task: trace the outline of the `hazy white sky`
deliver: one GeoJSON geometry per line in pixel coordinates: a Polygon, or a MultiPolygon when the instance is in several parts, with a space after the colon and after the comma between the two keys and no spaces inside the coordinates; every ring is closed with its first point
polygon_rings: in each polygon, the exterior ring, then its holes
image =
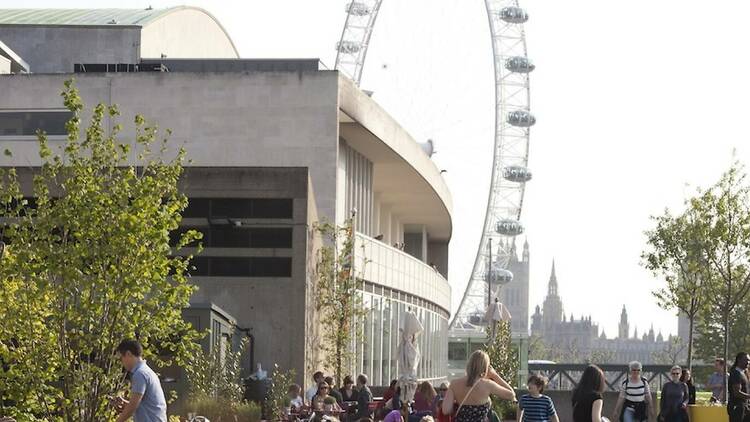
{"type": "MultiPolygon", "coordinates": [[[[656,1],[530,0],[521,2],[532,16],[526,27],[529,55],[538,67],[531,76],[532,108],[538,123],[532,130],[530,163],[535,179],[528,185],[523,218],[531,248],[531,307],[543,301],[552,257],[556,259],[557,273],[566,313],[593,315],[609,336],[615,334],[621,306],[625,304],[640,332],[652,325],[665,333],[676,332],[676,318],[656,306],[649,292],[661,283],[638,265],[650,216],[668,207],[679,207],[685,194],[714,182],[730,162],[733,147],[739,159],[748,162],[746,119],[750,94],[750,70],[746,44],[750,37],[750,3],[725,0],[708,2],[667,0],[656,1]]],[[[417,139],[435,138],[438,151],[434,158],[445,173],[454,197],[454,234],[451,244],[450,280],[456,309],[475,256],[486,204],[492,149],[493,103],[492,66],[487,20],[482,0],[385,0],[364,74],[363,88],[375,90],[374,98],[392,112],[417,139]]],[[[161,1],[26,0],[23,7],[163,7],[185,4],[203,7],[215,15],[231,35],[242,57],[319,57],[331,68],[348,0],[161,1]]],[[[19,2],[0,0],[0,7],[19,7],[19,2]]]]}

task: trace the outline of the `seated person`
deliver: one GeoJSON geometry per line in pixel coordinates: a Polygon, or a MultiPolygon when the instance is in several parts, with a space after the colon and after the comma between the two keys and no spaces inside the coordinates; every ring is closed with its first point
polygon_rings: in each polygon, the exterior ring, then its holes
{"type": "Polygon", "coordinates": [[[294,412],[299,410],[304,406],[304,401],[300,394],[301,394],[301,387],[297,384],[291,384],[288,388],[288,397],[290,400],[290,411],[294,412]]]}
{"type": "Polygon", "coordinates": [[[330,386],[324,381],[318,384],[318,390],[317,394],[313,397],[312,404],[312,408],[315,410],[324,410],[326,405],[328,404],[326,399],[329,398],[331,399],[327,401],[333,401],[330,410],[336,412],[341,410],[339,406],[334,397],[329,395],[330,390],[330,386]]]}

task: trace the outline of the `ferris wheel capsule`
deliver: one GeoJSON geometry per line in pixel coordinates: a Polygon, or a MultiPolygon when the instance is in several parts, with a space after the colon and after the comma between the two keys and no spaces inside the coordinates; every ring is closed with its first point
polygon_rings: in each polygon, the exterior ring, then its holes
{"type": "Polygon", "coordinates": [[[528,182],[532,177],[532,173],[527,167],[521,166],[509,166],[504,168],[503,169],[503,177],[507,180],[512,182],[523,183],[528,182]]]}
{"type": "Polygon", "coordinates": [[[499,284],[503,285],[511,282],[514,276],[512,272],[499,266],[497,263],[493,263],[490,268],[484,275],[485,281],[490,282],[494,284],[499,284]]]}
{"type": "Polygon", "coordinates": [[[336,47],[339,52],[347,54],[353,54],[358,52],[361,48],[360,43],[353,41],[345,40],[341,40],[343,41],[338,42],[336,47]]]}
{"type": "Polygon", "coordinates": [[[528,13],[523,9],[519,7],[506,7],[501,9],[499,13],[499,18],[506,22],[516,24],[525,23],[529,18],[528,13]]]}
{"type": "Polygon", "coordinates": [[[507,122],[513,126],[522,127],[528,127],[533,126],[536,122],[535,116],[529,112],[525,110],[516,110],[508,113],[507,116],[507,122]]]}
{"type": "Polygon", "coordinates": [[[509,236],[518,236],[524,232],[524,228],[522,224],[518,221],[513,219],[501,219],[496,224],[495,231],[499,234],[509,236]]]}
{"type": "Polygon", "coordinates": [[[508,58],[505,62],[505,67],[508,71],[519,73],[529,73],[535,69],[535,65],[527,58],[522,56],[516,56],[508,58]]]}
{"type": "Polygon", "coordinates": [[[345,11],[350,14],[356,16],[366,16],[370,14],[372,10],[369,6],[361,2],[355,2],[350,3],[346,5],[345,11]]]}

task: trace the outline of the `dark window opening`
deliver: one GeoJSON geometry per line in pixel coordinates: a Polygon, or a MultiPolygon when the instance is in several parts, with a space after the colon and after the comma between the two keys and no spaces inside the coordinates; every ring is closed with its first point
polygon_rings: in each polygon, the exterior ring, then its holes
{"type": "Polygon", "coordinates": [[[233,277],[291,277],[291,265],[292,261],[291,257],[197,257],[192,260],[192,266],[196,268],[188,272],[194,276],[233,277]]]}
{"type": "MultiPolygon", "coordinates": [[[[293,200],[288,198],[190,198],[188,202],[188,206],[183,213],[183,217],[190,218],[208,218],[217,220],[228,219],[256,218],[271,219],[289,219],[293,218],[293,200]]],[[[225,224],[229,224],[229,221],[221,221],[225,224]]]]}
{"type": "Polygon", "coordinates": [[[207,218],[209,215],[209,199],[203,198],[188,198],[188,205],[183,213],[183,217],[188,218],[207,218]]]}
{"type": "Polygon", "coordinates": [[[448,360],[456,360],[461,361],[468,359],[467,349],[468,350],[467,344],[463,342],[459,343],[455,343],[451,342],[453,343],[449,343],[448,352],[448,360]]]}
{"type": "Polygon", "coordinates": [[[65,125],[69,119],[74,115],[69,111],[65,110],[63,111],[0,111],[0,136],[34,136],[38,128],[50,135],[67,135],[65,125]]]}
{"type": "MultiPolygon", "coordinates": [[[[175,246],[183,234],[192,229],[203,233],[203,237],[200,241],[204,247],[239,248],[268,248],[291,249],[293,229],[291,227],[277,228],[248,228],[229,226],[197,227],[182,226],[170,233],[170,245],[175,246]]],[[[196,246],[196,242],[187,246],[196,246]]]]}
{"type": "Polygon", "coordinates": [[[255,228],[250,230],[250,247],[255,248],[292,248],[292,228],[255,228]]]}
{"type": "Polygon", "coordinates": [[[293,218],[293,201],[290,199],[256,199],[250,204],[252,205],[250,218],[293,218]]]}

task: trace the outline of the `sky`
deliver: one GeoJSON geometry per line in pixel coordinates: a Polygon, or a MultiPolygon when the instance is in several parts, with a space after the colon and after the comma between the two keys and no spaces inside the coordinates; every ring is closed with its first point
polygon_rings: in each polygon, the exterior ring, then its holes
{"type": "MultiPolygon", "coordinates": [[[[632,327],[676,334],[676,316],[657,307],[650,293],[663,283],[639,265],[650,216],[681,207],[683,199],[698,187],[712,185],[734,158],[750,163],[746,116],[750,94],[748,53],[750,2],[715,0],[710,3],[687,0],[567,0],[520,0],[531,16],[525,27],[529,56],[537,66],[531,77],[531,107],[538,120],[531,132],[529,165],[535,178],[528,183],[522,216],[531,250],[531,308],[543,301],[553,257],[566,314],[591,315],[610,337],[616,334],[621,307],[627,305],[632,327]]],[[[455,312],[465,287],[480,237],[489,186],[492,157],[494,102],[491,48],[486,14],[482,0],[385,0],[373,36],[362,84],[419,141],[433,138],[438,148],[433,160],[442,170],[453,195],[453,236],[450,246],[450,278],[455,312]]],[[[205,8],[220,20],[244,58],[318,57],[331,69],[345,16],[346,0],[145,1],[79,0],[26,0],[23,7],[124,8],[165,7],[186,4],[205,8]]],[[[0,0],[0,7],[18,7],[18,1],[0,0]]]]}

